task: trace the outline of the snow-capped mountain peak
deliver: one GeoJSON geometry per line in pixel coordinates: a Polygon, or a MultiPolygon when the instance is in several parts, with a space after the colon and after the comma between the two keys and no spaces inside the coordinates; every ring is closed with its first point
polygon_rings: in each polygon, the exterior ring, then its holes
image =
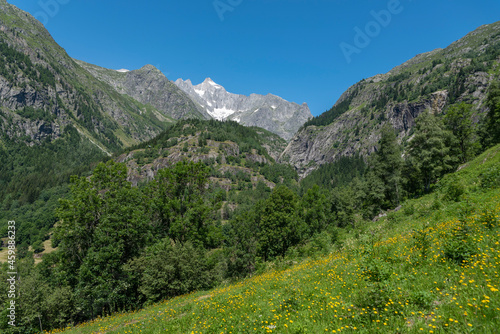
{"type": "Polygon", "coordinates": [[[299,105],[295,103],[289,102],[275,95],[269,94],[265,96],[257,94],[252,94],[249,96],[234,94],[227,92],[224,87],[216,83],[210,78],[206,78],[203,82],[197,85],[193,85],[189,80],[178,79],[175,84],[201,106],[213,118],[219,120],[232,120],[247,126],[256,126],[261,127],[277,134],[286,139],[290,139],[300,127],[304,123],[312,116],[307,104],[299,105]]]}

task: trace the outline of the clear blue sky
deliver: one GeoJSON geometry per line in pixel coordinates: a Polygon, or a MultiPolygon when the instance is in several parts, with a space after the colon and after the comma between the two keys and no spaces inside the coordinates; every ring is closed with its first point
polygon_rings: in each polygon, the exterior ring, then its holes
{"type": "Polygon", "coordinates": [[[159,0],[138,1],[119,0],[7,0],[11,3],[33,14],[42,21],[55,39],[72,57],[112,69],[137,69],[146,64],[156,65],[171,81],[179,78],[190,79],[196,84],[210,77],[231,92],[243,94],[257,93],[262,94],[272,93],[298,103],[307,102],[313,114],[317,115],[330,108],[347,88],[362,79],[385,72],[418,54],[446,46],[479,26],[500,20],[500,0],[399,0],[382,1],[366,0],[194,0],[187,1],[159,0]],[[364,31],[368,24],[371,36],[369,45],[361,39],[355,44],[356,27],[364,31]],[[391,18],[376,24],[371,12],[392,9],[391,18]],[[341,42],[357,48],[356,53],[351,53],[349,64],[341,48],[341,42]]]}

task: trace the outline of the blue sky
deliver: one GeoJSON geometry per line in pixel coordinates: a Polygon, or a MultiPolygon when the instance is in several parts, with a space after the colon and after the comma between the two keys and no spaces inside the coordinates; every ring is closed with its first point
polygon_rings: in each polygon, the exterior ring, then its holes
{"type": "Polygon", "coordinates": [[[500,0],[385,0],[193,0],[187,1],[151,0],[147,1],[107,0],[7,0],[34,15],[42,21],[54,38],[72,57],[112,69],[137,69],[146,64],[156,65],[171,81],[179,78],[190,79],[196,84],[210,77],[231,92],[248,95],[252,93],[266,94],[271,93],[298,103],[307,102],[313,114],[318,115],[330,108],[347,88],[362,79],[385,72],[418,54],[446,46],[479,26],[500,20],[500,0]],[[367,36],[355,38],[358,30],[367,36]],[[378,22],[372,13],[379,15],[378,22]]]}

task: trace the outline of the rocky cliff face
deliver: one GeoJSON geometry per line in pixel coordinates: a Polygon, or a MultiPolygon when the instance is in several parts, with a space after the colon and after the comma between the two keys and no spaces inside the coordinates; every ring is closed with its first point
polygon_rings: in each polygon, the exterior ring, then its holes
{"type": "Polygon", "coordinates": [[[265,96],[256,94],[252,94],[248,96],[229,93],[220,85],[207,78],[204,82],[198,85],[193,85],[191,81],[179,79],[174,83],[207,111],[211,117],[218,120],[234,120],[245,126],[255,126],[263,128],[277,134],[288,141],[302,125],[312,116],[307,104],[298,105],[271,94],[265,96]]]}
{"type": "Polygon", "coordinates": [[[416,119],[422,112],[430,111],[436,114],[441,114],[447,102],[447,91],[433,93],[429,99],[419,102],[412,103],[404,102],[389,106],[385,115],[386,121],[375,124],[358,109],[344,114],[331,124],[323,127],[309,126],[298,132],[281,155],[280,161],[289,163],[295,166],[301,176],[305,176],[322,164],[334,161],[341,157],[359,154],[366,156],[374,152],[380,137],[379,132],[383,125],[388,122],[397,130],[399,139],[402,140],[410,135],[416,119]]]}
{"type": "Polygon", "coordinates": [[[210,117],[205,110],[195,103],[160,71],[155,67],[151,65],[146,65],[140,69],[131,71],[123,70],[118,71],[107,69],[80,61],[74,60],[81,66],[91,73],[96,78],[107,83],[115,89],[118,93],[127,95],[144,104],[148,104],[159,110],[163,116],[174,119],[180,119],[193,117],[196,118],[209,119],[210,117]]]}
{"type": "Polygon", "coordinates": [[[419,55],[385,74],[381,74],[357,83],[346,91],[330,111],[306,123],[292,139],[280,157],[280,162],[290,162],[303,177],[322,164],[332,162],[343,156],[351,156],[358,153],[365,157],[376,150],[381,128],[389,122],[397,132],[400,141],[404,143],[411,135],[415,120],[422,112],[445,113],[447,107],[456,103],[465,102],[473,105],[477,112],[476,120],[480,119],[487,109],[484,104],[489,86],[492,82],[500,79],[500,22],[494,24],[483,26],[446,48],[419,55]]]}

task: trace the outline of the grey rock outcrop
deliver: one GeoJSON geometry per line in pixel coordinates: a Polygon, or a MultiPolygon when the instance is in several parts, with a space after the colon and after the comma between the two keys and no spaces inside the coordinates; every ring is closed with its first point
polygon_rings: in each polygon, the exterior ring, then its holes
{"type": "Polygon", "coordinates": [[[385,113],[386,121],[378,124],[362,135],[363,141],[350,130],[354,129],[365,128],[370,125],[370,120],[363,116],[359,109],[355,109],[342,115],[334,122],[324,127],[310,126],[303,129],[293,138],[279,158],[281,162],[287,162],[293,165],[303,178],[323,164],[335,161],[340,157],[358,154],[365,156],[369,155],[375,151],[380,137],[380,130],[385,123],[390,123],[397,132],[399,141],[408,136],[415,123],[415,119],[422,113],[427,111],[437,114],[442,113],[446,103],[448,95],[448,91],[440,91],[431,95],[430,99],[414,103],[403,102],[394,105],[389,104],[385,113]]]}

